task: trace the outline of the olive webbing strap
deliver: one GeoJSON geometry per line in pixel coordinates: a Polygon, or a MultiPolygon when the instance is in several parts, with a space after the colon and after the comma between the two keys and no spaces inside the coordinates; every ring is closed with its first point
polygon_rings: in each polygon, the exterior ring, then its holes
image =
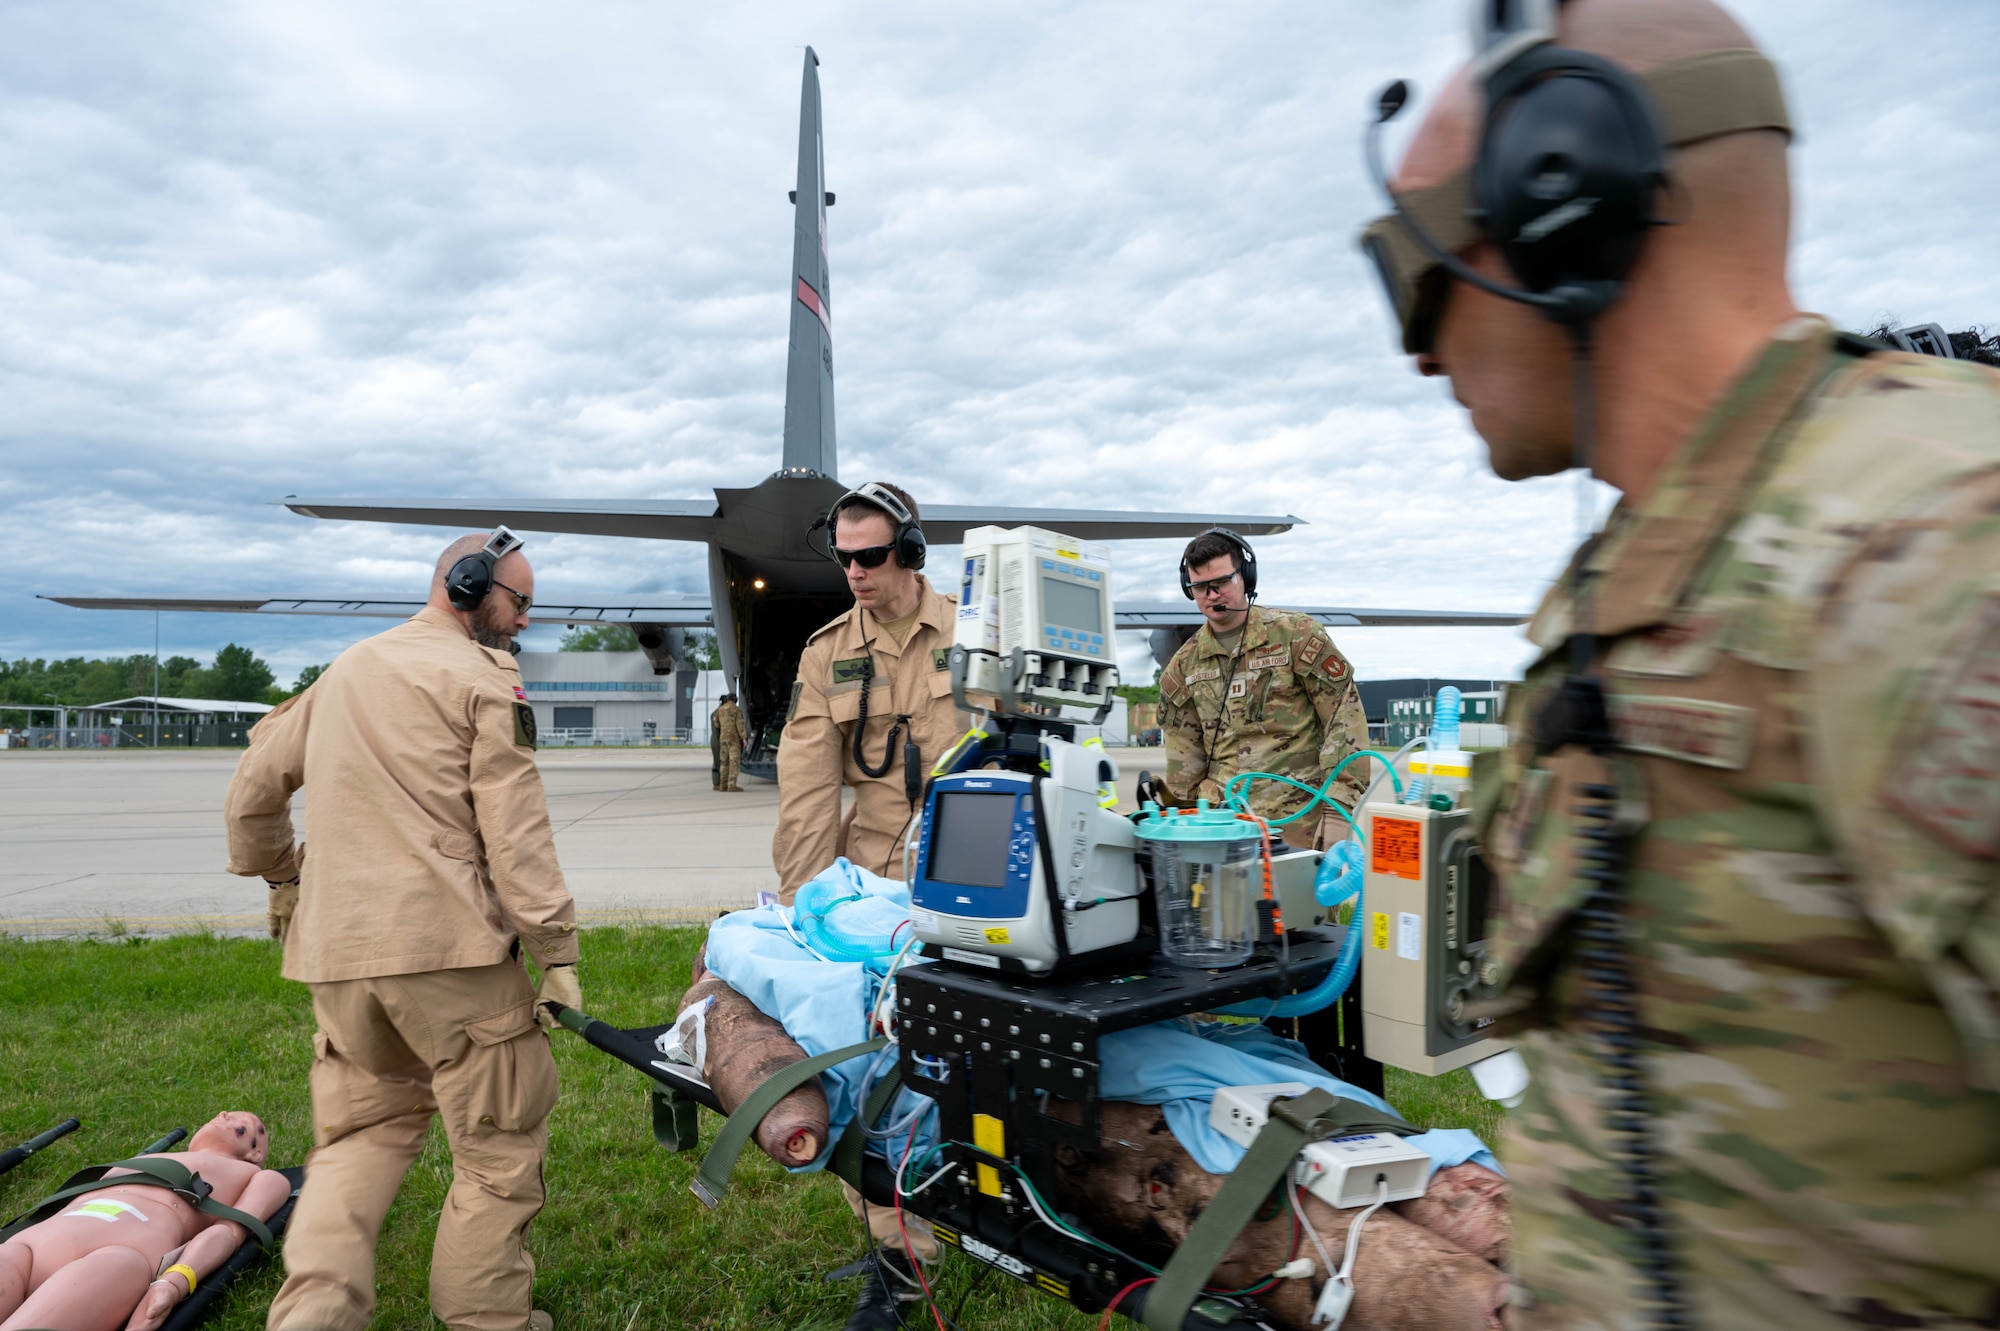
{"type": "Polygon", "coordinates": [[[855,1188],[857,1192],[865,1192],[862,1181],[862,1156],[867,1140],[866,1128],[876,1122],[886,1110],[901,1085],[900,1063],[892,1066],[873,1087],[856,1117],[841,1135],[829,1164],[831,1171],[855,1188]]]}
{"type": "Polygon", "coordinates": [[[876,1038],[817,1055],[787,1066],[765,1079],[730,1115],[704,1158],[690,1189],[703,1204],[713,1210],[727,1190],[728,1182],[741,1151],[759,1125],[780,1100],[814,1076],[842,1062],[882,1049],[888,1043],[886,1036],[876,1038]]]}
{"type": "Polygon", "coordinates": [[[159,1187],[187,1198],[203,1213],[243,1226],[256,1241],[267,1250],[276,1246],[275,1236],[261,1219],[212,1199],[210,1186],[180,1162],[153,1157],[123,1160],[82,1170],[73,1179],[94,1175],[83,1182],[72,1182],[0,1230],[0,1243],[59,1211],[66,1200],[98,1190],[131,1184],[159,1187]],[[126,1169],[134,1172],[105,1177],[113,1169],[126,1169]]]}
{"type": "Polygon", "coordinates": [[[1319,1087],[1299,1096],[1272,1100],[1267,1120],[1239,1163],[1181,1242],[1145,1301],[1141,1315],[1150,1331],[1182,1331],[1192,1305],[1246,1224],[1251,1221],[1307,1142],[1338,1134],[1389,1132],[1407,1136],[1417,1129],[1364,1103],[1337,1097],[1319,1087]]]}

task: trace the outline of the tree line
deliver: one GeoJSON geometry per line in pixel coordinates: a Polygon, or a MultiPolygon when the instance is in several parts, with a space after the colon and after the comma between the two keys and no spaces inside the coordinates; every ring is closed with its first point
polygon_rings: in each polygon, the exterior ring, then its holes
{"type": "Polygon", "coordinates": [[[304,689],[325,667],[320,665],[307,666],[290,691],[278,687],[272,668],[249,648],[232,643],[219,650],[209,666],[187,655],[159,659],[155,690],[155,657],[141,654],[128,657],[0,660],[0,706],[88,706],[134,696],[179,697],[276,704],[304,689]]]}

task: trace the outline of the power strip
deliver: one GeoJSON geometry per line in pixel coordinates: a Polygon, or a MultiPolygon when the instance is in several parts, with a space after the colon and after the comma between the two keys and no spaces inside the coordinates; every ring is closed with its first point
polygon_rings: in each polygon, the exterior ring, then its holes
{"type": "MultiPolygon", "coordinates": [[[[1388,1202],[1411,1200],[1425,1194],[1434,1165],[1431,1156],[1393,1133],[1368,1133],[1308,1143],[1301,1151],[1294,1175],[1296,1182],[1337,1209],[1368,1205],[1381,1198],[1381,1184],[1388,1184],[1388,1202]]],[[[1303,1095],[1309,1088],[1302,1082],[1218,1088],[1212,1101],[1209,1118],[1211,1127],[1247,1149],[1267,1121],[1272,1100],[1303,1095]]]]}

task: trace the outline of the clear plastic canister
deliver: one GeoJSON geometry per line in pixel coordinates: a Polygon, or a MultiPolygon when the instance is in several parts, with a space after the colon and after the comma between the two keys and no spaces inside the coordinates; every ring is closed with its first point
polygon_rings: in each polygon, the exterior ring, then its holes
{"type": "Polygon", "coordinates": [[[1259,827],[1227,810],[1210,810],[1204,800],[1193,813],[1149,811],[1135,826],[1142,855],[1147,857],[1156,898],[1162,950],[1172,963],[1192,968],[1213,969],[1239,965],[1251,958],[1257,934],[1257,903],[1262,891],[1259,827]]]}

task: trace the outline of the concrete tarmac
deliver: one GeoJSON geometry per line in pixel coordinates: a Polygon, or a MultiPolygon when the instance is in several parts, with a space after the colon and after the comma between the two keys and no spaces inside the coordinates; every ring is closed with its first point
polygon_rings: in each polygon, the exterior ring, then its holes
{"type": "MultiPolygon", "coordinates": [[[[241,751],[125,752],[0,752],[0,934],[43,937],[178,932],[262,933],[264,886],[229,874],[221,807],[241,751]]],[[[720,911],[752,905],[756,891],[778,889],[769,850],[777,812],[776,784],[745,777],[740,795],[711,791],[707,750],[556,750],[539,754],[561,865],[585,923],[706,921],[720,911]]],[[[1158,748],[1119,753],[1126,802],[1140,766],[1161,767],[1158,748]]],[[[294,803],[301,835],[305,835],[301,798],[294,803]]]]}

